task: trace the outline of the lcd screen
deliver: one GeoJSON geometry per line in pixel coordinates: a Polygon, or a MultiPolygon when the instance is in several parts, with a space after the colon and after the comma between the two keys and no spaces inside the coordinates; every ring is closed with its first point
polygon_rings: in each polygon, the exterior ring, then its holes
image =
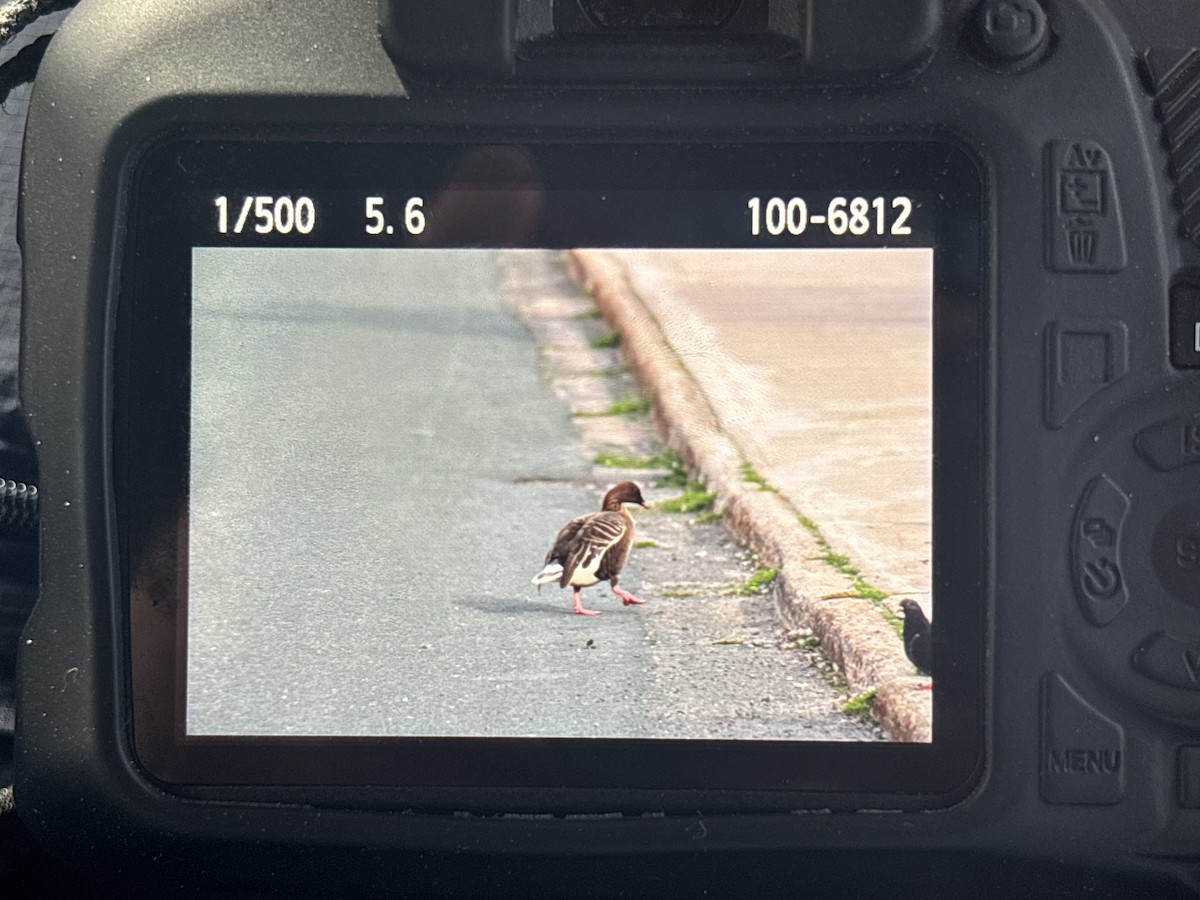
{"type": "Polygon", "coordinates": [[[114,472],[129,611],[132,729],[139,761],[164,784],[277,786],[285,800],[302,786],[392,785],[408,802],[512,808],[482,788],[676,791],[687,809],[701,793],[743,809],[791,805],[884,795],[922,809],[952,800],[980,767],[986,564],[986,360],[981,179],[965,153],[940,143],[262,143],[193,139],[164,144],[136,172],[115,333],[114,472]]]}
{"type": "Polygon", "coordinates": [[[723,524],[703,471],[687,472],[647,419],[652,403],[676,417],[692,408],[664,383],[641,384],[622,358],[619,342],[656,341],[713,414],[715,427],[680,422],[686,442],[719,441],[741,453],[749,491],[772,491],[800,538],[817,534],[827,550],[790,577],[827,585],[843,575],[845,594],[876,598],[880,621],[899,621],[901,598],[929,606],[931,591],[932,252],[928,249],[606,250],[577,253],[621,282],[647,315],[616,330],[569,274],[566,251],[461,249],[411,250],[201,247],[193,251],[186,730],[189,735],[608,737],[870,741],[889,739],[888,731],[846,707],[851,696],[805,627],[787,627],[775,568],[744,549],[723,524]],[[625,552],[617,587],[645,604],[626,603],[605,581],[583,588],[581,614],[573,614],[571,573],[546,557],[563,525],[589,513],[583,532],[561,540],[576,571],[625,552]],[[606,490],[627,479],[638,483],[649,509],[630,504],[631,518],[600,511],[606,490]],[[586,529],[607,514],[616,525],[588,547],[586,529]]]}

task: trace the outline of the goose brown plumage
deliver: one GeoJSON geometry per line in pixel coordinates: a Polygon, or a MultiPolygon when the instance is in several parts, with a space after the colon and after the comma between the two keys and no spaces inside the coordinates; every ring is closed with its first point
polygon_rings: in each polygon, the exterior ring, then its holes
{"type": "Polygon", "coordinates": [[[632,547],[635,528],[633,518],[623,504],[630,503],[648,507],[634,482],[622,482],[607,492],[603,500],[600,512],[586,514],[571,520],[559,532],[545,560],[544,568],[532,579],[532,583],[539,585],[556,581],[563,587],[570,585],[573,589],[573,611],[580,615],[598,615],[599,611],[584,609],[581,600],[581,588],[608,580],[614,594],[620,597],[624,605],[640,604],[644,602],[618,586],[619,575],[632,547]]]}

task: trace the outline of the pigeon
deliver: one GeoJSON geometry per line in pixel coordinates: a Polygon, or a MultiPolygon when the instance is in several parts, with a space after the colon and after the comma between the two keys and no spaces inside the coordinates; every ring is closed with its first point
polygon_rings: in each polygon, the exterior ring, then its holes
{"type": "Polygon", "coordinates": [[[557,581],[561,587],[571,586],[573,590],[573,610],[577,615],[598,616],[599,611],[584,608],[581,601],[581,588],[608,580],[614,593],[622,599],[624,605],[639,605],[645,602],[618,586],[618,577],[633,544],[634,530],[633,518],[623,505],[629,503],[647,507],[638,486],[632,482],[621,482],[606,493],[600,512],[583,515],[568,522],[559,532],[545,559],[544,567],[531,581],[538,586],[557,581]]]}
{"type": "Polygon", "coordinates": [[[917,602],[910,599],[904,599],[899,603],[904,615],[903,640],[906,656],[915,667],[924,675],[932,676],[932,625],[917,602]]]}

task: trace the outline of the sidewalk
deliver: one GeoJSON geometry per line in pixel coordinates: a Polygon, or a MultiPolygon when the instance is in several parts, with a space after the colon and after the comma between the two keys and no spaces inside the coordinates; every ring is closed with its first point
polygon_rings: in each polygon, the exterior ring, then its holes
{"type": "Polygon", "coordinates": [[[778,602],[788,625],[810,627],[855,693],[875,689],[874,714],[894,740],[923,741],[931,739],[931,695],[905,657],[896,629],[899,600],[908,597],[929,608],[929,431],[928,260],[912,254],[865,258],[810,253],[803,261],[804,278],[796,278],[796,256],[786,259],[764,251],[574,251],[568,256],[572,277],[589,289],[607,322],[621,334],[623,353],[649,399],[664,439],[717,493],[728,526],[768,564],[780,568],[778,602]]]}

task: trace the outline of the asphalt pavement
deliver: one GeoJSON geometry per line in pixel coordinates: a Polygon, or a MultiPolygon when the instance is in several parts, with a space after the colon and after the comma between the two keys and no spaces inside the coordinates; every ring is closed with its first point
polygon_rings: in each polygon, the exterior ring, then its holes
{"type": "MultiPolygon", "coordinates": [[[[749,707],[776,702],[762,684],[784,685],[796,675],[756,660],[762,679],[743,679],[753,702],[738,701],[736,672],[724,677],[712,654],[749,651],[770,620],[747,626],[759,611],[722,623],[696,604],[674,619],[667,605],[625,608],[602,587],[587,592],[599,618],[574,617],[567,592],[530,585],[560,524],[599,505],[593,466],[567,408],[539,373],[538,346],[501,295],[495,254],[476,251],[410,251],[198,249],[194,257],[191,497],[190,501],[187,730],[199,734],[822,737],[873,740],[872,731],[837,713],[834,688],[817,702],[826,718],[810,729],[794,715],[755,716],[749,707]],[[720,630],[737,626],[746,641],[719,644],[720,630]],[[708,703],[726,711],[716,716],[688,715],[708,703]]],[[[640,549],[621,583],[641,594],[653,556],[640,549]]],[[[777,650],[774,637],[764,637],[762,649],[777,650]]]]}

